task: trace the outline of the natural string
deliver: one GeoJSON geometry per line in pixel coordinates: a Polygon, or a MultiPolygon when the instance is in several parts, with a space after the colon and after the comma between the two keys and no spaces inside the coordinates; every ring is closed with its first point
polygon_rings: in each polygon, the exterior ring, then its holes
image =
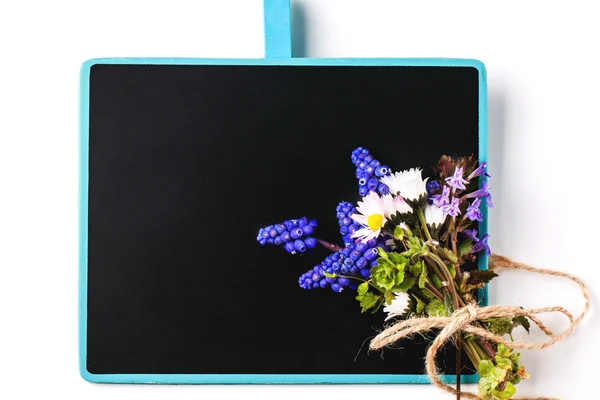
{"type": "MultiPolygon", "coordinates": [[[[561,277],[569,279],[578,284],[585,300],[585,306],[580,316],[574,319],[570,312],[560,306],[532,309],[526,310],[520,307],[495,305],[482,307],[472,304],[457,310],[450,317],[423,317],[407,319],[385,329],[370,342],[370,349],[379,349],[392,344],[402,338],[441,327],[441,331],[437,336],[429,348],[426,355],[426,371],[433,385],[445,391],[464,398],[481,399],[479,395],[469,392],[459,392],[454,388],[441,382],[435,363],[435,357],[440,348],[458,332],[463,331],[497,343],[501,343],[512,349],[540,350],[551,346],[568,337],[588,312],[590,305],[590,299],[586,285],[578,278],[568,273],[530,267],[521,263],[514,262],[505,257],[495,254],[490,257],[489,267],[491,270],[508,269],[523,270],[536,273],[561,277]],[[551,339],[542,343],[507,340],[478,326],[473,323],[490,318],[525,316],[535,323],[551,339]],[[560,312],[569,319],[570,325],[565,331],[558,335],[553,333],[535,314],[560,312]]],[[[547,397],[521,397],[520,400],[552,400],[547,397]]]]}

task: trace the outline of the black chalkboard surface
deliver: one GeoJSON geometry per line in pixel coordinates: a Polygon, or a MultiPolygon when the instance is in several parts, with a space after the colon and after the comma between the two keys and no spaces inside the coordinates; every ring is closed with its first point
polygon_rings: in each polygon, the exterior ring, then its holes
{"type": "MultiPolygon", "coordinates": [[[[407,340],[398,348],[368,354],[367,343],[383,325],[384,313],[362,314],[352,291],[304,290],[298,286],[298,276],[320,262],[329,252],[321,248],[301,256],[290,256],[282,248],[262,248],[255,240],[259,228],[291,218],[305,216],[319,220],[318,237],[341,244],[335,209],[339,201],[359,201],[354,165],[349,161],[352,150],[361,145],[396,171],[421,165],[426,177],[442,153],[454,156],[478,154],[480,71],[473,67],[393,66],[159,65],[94,64],[89,70],[89,135],[87,224],[86,265],[83,353],[86,372],[96,374],[422,374],[426,340],[407,340]]],[[[453,350],[440,357],[440,366],[449,374],[455,373],[453,350]]]]}

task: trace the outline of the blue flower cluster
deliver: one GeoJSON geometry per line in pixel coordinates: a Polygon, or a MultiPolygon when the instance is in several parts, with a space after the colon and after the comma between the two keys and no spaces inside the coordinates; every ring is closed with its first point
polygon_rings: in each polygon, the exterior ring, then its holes
{"type": "Polygon", "coordinates": [[[336,209],[338,221],[340,228],[340,233],[342,236],[343,242],[347,245],[354,242],[354,239],[350,235],[360,228],[360,225],[350,218],[352,214],[356,212],[355,207],[351,203],[347,202],[340,202],[336,209]]]}
{"type": "Polygon", "coordinates": [[[305,217],[294,219],[287,220],[282,223],[268,226],[260,229],[256,240],[262,245],[273,244],[277,246],[283,246],[287,252],[293,255],[299,253],[303,253],[308,249],[315,248],[318,244],[318,240],[310,236],[314,231],[317,226],[317,220],[309,220],[305,217]]]}
{"type": "Polygon", "coordinates": [[[312,269],[300,276],[299,281],[300,287],[307,290],[330,287],[334,292],[341,292],[345,286],[355,290],[359,281],[350,278],[354,276],[369,280],[371,267],[377,265],[376,260],[378,254],[377,247],[382,247],[385,249],[383,242],[378,242],[375,238],[366,243],[351,243],[345,248],[335,253],[331,254],[323,261],[312,269]],[[343,276],[327,277],[324,273],[341,275],[343,276]]]}
{"type": "Polygon", "coordinates": [[[379,161],[375,160],[368,150],[358,146],[352,153],[351,159],[353,164],[356,166],[356,175],[359,185],[359,195],[363,197],[367,195],[369,192],[377,190],[382,196],[390,192],[388,186],[379,182],[379,178],[392,174],[388,166],[381,165],[379,161]]]}

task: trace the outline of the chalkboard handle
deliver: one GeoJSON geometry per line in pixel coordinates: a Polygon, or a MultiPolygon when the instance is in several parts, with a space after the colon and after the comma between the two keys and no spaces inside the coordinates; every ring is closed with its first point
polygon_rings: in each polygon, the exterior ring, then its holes
{"type": "Polygon", "coordinates": [[[290,0],[264,0],[265,48],[265,58],[292,58],[291,40],[290,7],[290,0]]]}

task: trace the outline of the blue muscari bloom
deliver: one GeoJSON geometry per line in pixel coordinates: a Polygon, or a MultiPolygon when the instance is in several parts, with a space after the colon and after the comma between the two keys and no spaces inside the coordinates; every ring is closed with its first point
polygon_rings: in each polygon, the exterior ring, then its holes
{"type": "Polygon", "coordinates": [[[434,180],[429,180],[426,185],[426,189],[427,191],[429,196],[433,196],[433,194],[437,192],[441,187],[440,183],[434,180]]]}
{"type": "Polygon", "coordinates": [[[491,250],[488,244],[487,243],[488,237],[489,239],[489,234],[485,234],[471,249],[471,253],[475,253],[480,251],[485,250],[488,256],[492,255],[491,254],[491,250]]]}
{"type": "Polygon", "coordinates": [[[355,208],[351,203],[347,202],[340,202],[336,208],[337,215],[338,221],[340,228],[340,233],[342,236],[343,242],[347,245],[355,241],[352,237],[351,239],[351,234],[360,228],[360,225],[354,221],[349,217],[356,212],[355,208]]]}
{"type": "Polygon", "coordinates": [[[294,255],[316,247],[318,243],[316,239],[311,236],[318,224],[316,220],[310,220],[305,217],[294,219],[287,220],[279,224],[271,225],[260,229],[257,236],[257,240],[261,245],[272,244],[283,247],[287,252],[294,255]]]}
{"type": "Polygon", "coordinates": [[[480,207],[481,200],[477,197],[469,206],[466,211],[465,216],[471,220],[472,221],[483,221],[483,217],[481,212],[480,207]]]}
{"type": "Polygon", "coordinates": [[[352,152],[351,159],[353,164],[357,167],[356,171],[356,175],[359,185],[359,194],[362,198],[367,195],[372,191],[376,191],[383,195],[389,193],[389,189],[386,184],[379,183],[379,178],[391,174],[390,168],[386,166],[382,166],[380,162],[374,159],[367,149],[359,147],[352,152]]]}
{"type": "Polygon", "coordinates": [[[378,241],[374,239],[366,243],[350,243],[343,249],[329,255],[318,265],[300,276],[298,281],[301,288],[309,290],[317,288],[324,288],[329,287],[336,292],[340,292],[345,288],[356,289],[359,282],[351,277],[354,276],[369,279],[371,266],[376,265],[375,260],[378,254],[377,247],[382,247],[387,250],[383,241],[378,241]],[[346,276],[327,277],[324,273],[342,275],[346,276]]]}

